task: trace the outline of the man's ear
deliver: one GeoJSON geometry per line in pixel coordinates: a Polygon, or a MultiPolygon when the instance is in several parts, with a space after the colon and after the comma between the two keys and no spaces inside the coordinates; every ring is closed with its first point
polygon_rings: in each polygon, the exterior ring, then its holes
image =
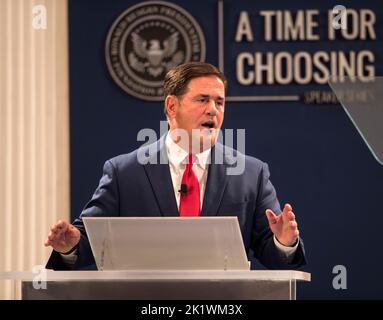
{"type": "Polygon", "coordinates": [[[167,116],[172,119],[175,115],[178,104],[178,100],[176,96],[172,95],[168,95],[165,99],[165,107],[167,112],[167,116]]]}

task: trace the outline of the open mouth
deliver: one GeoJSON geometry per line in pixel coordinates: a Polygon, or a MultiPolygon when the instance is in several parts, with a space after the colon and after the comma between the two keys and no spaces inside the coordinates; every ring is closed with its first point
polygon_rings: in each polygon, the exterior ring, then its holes
{"type": "Polygon", "coordinates": [[[211,129],[215,127],[214,122],[212,121],[208,121],[203,123],[202,122],[202,127],[206,128],[207,129],[211,129]]]}

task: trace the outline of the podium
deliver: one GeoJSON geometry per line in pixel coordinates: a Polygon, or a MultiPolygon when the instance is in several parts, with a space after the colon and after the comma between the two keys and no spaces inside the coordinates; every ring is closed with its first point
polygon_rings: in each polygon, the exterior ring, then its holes
{"type": "Polygon", "coordinates": [[[6,279],[14,281],[15,291],[21,290],[21,299],[47,300],[60,299],[68,300],[87,299],[112,299],[155,300],[244,300],[271,299],[296,300],[297,282],[311,281],[311,275],[305,272],[284,270],[268,271],[216,271],[212,270],[190,271],[156,271],[152,270],[138,271],[57,271],[44,270],[37,275],[29,272],[6,272],[0,273],[0,279],[6,279]]]}
{"type": "Polygon", "coordinates": [[[297,281],[311,281],[310,273],[286,270],[268,271],[249,271],[250,267],[244,247],[237,217],[166,217],[84,217],[84,222],[97,266],[99,271],[54,271],[41,268],[34,273],[22,272],[0,273],[0,279],[7,279],[13,281],[14,292],[19,294],[22,299],[57,299],[66,300],[89,299],[103,300],[114,299],[149,300],[221,300],[296,299],[297,281]]]}

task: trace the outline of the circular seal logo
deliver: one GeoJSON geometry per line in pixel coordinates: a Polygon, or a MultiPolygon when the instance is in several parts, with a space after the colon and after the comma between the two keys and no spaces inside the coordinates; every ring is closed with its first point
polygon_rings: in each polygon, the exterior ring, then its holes
{"type": "Polygon", "coordinates": [[[119,16],[113,24],[108,33],[106,44],[106,60],[109,72],[117,84],[125,91],[134,96],[145,100],[156,101],[163,99],[163,78],[168,70],[182,63],[193,61],[204,61],[206,51],[205,38],[199,25],[193,17],[181,7],[165,1],[148,1],[132,6],[119,16]]]}

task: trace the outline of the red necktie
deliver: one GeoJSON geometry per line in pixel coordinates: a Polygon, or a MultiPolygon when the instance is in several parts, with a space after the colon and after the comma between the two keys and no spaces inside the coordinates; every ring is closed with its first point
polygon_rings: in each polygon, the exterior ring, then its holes
{"type": "Polygon", "coordinates": [[[192,168],[193,164],[193,156],[189,154],[188,159],[188,163],[184,172],[181,183],[187,186],[186,192],[181,193],[180,206],[179,208],[180,216],[200,216],[200,192],[199,183],[197,178],[192,168]]]}

